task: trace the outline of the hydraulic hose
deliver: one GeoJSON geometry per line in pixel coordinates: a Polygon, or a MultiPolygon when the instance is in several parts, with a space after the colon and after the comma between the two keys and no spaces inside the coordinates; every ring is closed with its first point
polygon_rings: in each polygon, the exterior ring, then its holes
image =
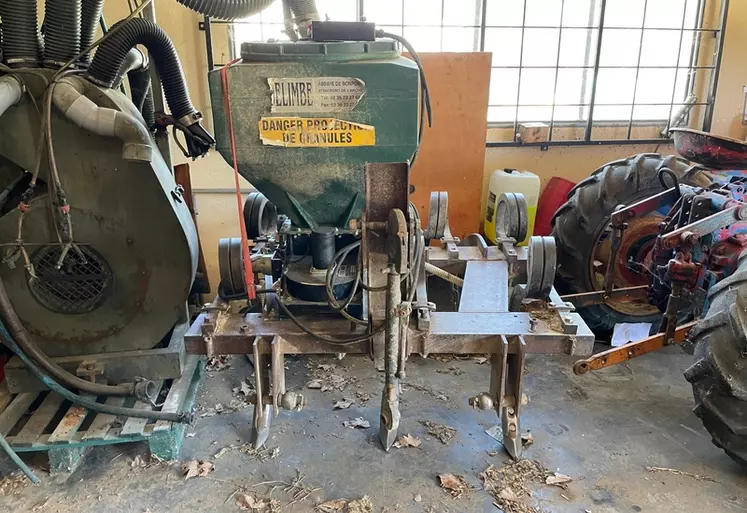
{"type": "Polygon", "coordinates": [[[201,14],[212,18],[226,20],[231,20],[249,17],[262,11],[273,3],[275,0],[176,0],[182,5],[201,14]]]}
{"type": "Polygon", "coordinates": [[[166,99],[174,118],[188,126],[199,118],[199,113],[191,102],[181,64],[171,39],[158,25],[142,18],[133,18],[124,24],[105,41],[101,43],[88,70],[87,78],[98,85],[110,88],[115,82],[129,51],[140,43],[148,49],[150,57],[155,64],[161,78],[166,99]]]}
{"type": "MultiPolygon", "coordinates": [[[[104,5],[105,0],[82,0],[81,34],[80,37],[80,49],[82,51],[88,48],[94,43],[97,29],[99,25],[104,5]]],[[[79,64],[83,67],[88,67],[91,61],[91,57],[90,53],[85,53],[79,60],[79,64]]]]}
{"type": "Polygon", "coordinates": [[[79,54],[81,49],[81,30],[82,0],[47,0],[45,8],[44,31],[44,66],[59,68],[79,54]]]}
{"type": "MultiPolygon", "coordinates": [[[[102,395],[109,396],[129,396],[136,395],[143,390],[139,387],[128,384],[113,386],[94,383],[72,375],[54,362],[37,346],[17,315],[13,307],[2,279],[0,279],[0,315],[4,324],[11,333],[16,345],[48,374],[68,387],[76,389],[87,394],[98,396],[102,395]]],[[[146,383],[144,386],[146,390],[150,387],[146,383]]]]}
{"type": "Polygon", "coordinates": [[[80,396],[62,386],[43,371],[36,364],[15,342],[4,325],[0,322],[0,340],[16,354],[30,371],[45,385],[53,392],[74,403],[84,407],[89,410],[110,415],[142,418],[154,421],[165,421],[183,423],[192,423],[195,415],[191,412],[177,412],[173,413],[113,406],[96,402],[96,400],[80,396]]]}
{"type": "Polygon", "coordinates": [[[2,51],[4,62],[13,68],[26,67],[32,67],[38,64],[39,51],[37,9],[37,0],[0,0],[0,15],[3,33],[2,42],[2,51]]]}

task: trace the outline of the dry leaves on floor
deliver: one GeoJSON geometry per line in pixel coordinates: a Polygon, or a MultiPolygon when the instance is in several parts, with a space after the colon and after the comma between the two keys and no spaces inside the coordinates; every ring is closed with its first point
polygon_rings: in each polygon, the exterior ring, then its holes
{"type": "Polygon", "coordinates": [[[320,513],[373,513],[373,504],[369,496],[363,496],[361,499],[350,501],[346,499],[336,499],[327,501],[316,506],[316,510],[320,513]]]}
{"type": "Polygon", "coordinates": [[[346,510],[348,502],[346,499],[336,499],[327,501],[316,506],[316,510],[321,513],[342,513],[346,510]]]}
{"type": "Polygon", "coordinates": [[[276,458],[279,455],[280,451],[279,447],[270,448],[264,447],[256,450],[251,443],[227,446],[219,450],[213,457],[214,461],[220,458],[230,451],[239,451],[261,462],[276,458]]]}
{"type": "Polygon", "coordinates": [[[280,502],[274,499],[269,499],[261,498],[254,494],[248,493],[241,493],[236,495],[236,505],[242,510],[246,510],[259,513],[261,512],[268,513],[278,513],[280,510],[280,502]]]}
{"type": "Polygon", "coordinates": [[[416,448],[420,446],[422,442],[419,438],[415,437],[410,434],[408,434],[400,437],[393,445],[397,448],[415,447],[416,448]]]}
{"type": "Polygon", "coordinates": [[[419,384],[408,382],[406,386],[416,390],[422,391],[427,393],[436,399],[444,401],[448,401],[448,396],[444,393],[440,391],[434,390],[427,386],[419,384]]]}
{"type": "Polygon", "coordinates": [[[222,371],[231,368],[230,357],[229,355],[216,355],[211,357],[210,357],[206,363],[206,367],[205,367],[208,372],[213,372],[222,371]]]}
{"type": "Polygon", "coordinates": [[[530,495],[530,490],[525,486],[527,482],[545,483],[546,479],[553,474],[548,472],[543,465],[536,461],[528,459],[524,459],[514,462],[510,462],[499,468],[491,465],[484,471],[479,476],[483,482],[483,488],[494,496],[494,504],[506,513],[539,513],[541,510],[524,502],[530,495]]]}
{"type": "Polygon", "coordinates": [[[353,399],[343,398],[343,399],[336,401],[333,406],[333,410],[343,409],[347,409],[351,407],[354,403],[355,402],[353,399]]]}
{"type": "Polygon", "coordinates": [[[30,483],[27,477],[23,473],[17,472],[4,477],[0,481],[0,496],[14,495],[18,493],[30,483]]]}
{"type": "Polygon", "coordinates": [[[566,489],[567,488],[566,484],[572,481],[572,477],[556,472],[546,477],[545,482],[546,484],[551,485],[557,486],[561,488],[566,489]]]}
{"type": "Polygon", "coordinates": [[[214,465],[212,462],[200,460],[191,460],[182,464],[182,470],[185,480],[196,477],[204,477],[214,470],[214,465]]]}
{"type": "Polygon", "coordinates": [[[358,500],[350,501],[347,506],[347,513],[373,513],[373,504],[369,496],[364,496],[358,500]]]}
{"type": "Polygon", "coordinates": [[[348,428],[353,429],[358,428],[363,429],[370,428],[370,423],[361,417],[357,417],[347,421],[343,421],[343,425],[348,428]]]}
{"type": "Polygon", "coordinates": [[[451,474],[439,474],[440,485],[443,489],[448,490],[453,498],[461,498],[463,494],[471,489],[471,486],[467,484],[462,476],[451,474]]]}
{"type": "Polygon", "coordinates": [[[366,392],[356,391],[355,394],[358,399],[360,403],[365,403],[371,399],[371,394],[366,392]]]}
{"type": "Polygon", "coordinates": [[[254,393],[254,385],[246,381],[246,379],[241,382],[240,386],[232,388],[233,395],[248,397],[254,393]]]}
{"type": "Polygon", "coordinates": [[[457,433],[456,429],[452,427],[436,423],[436,422],[425,420],[421,420],[420,423],[425,426],[428,434],[437,438],[442,444],[447,445],[453,440],[457,433]]]}
{"type": "Polygon", "coordinates": [[[323,385],[322,380],[320,379],[314,379],[308,382],[307,381],[306,387],[309,389],[321,389],[323,385]]]}
{"type": "Polygon", "coordinates": [[[359,380],[356,376],[348,377],[333,372],[337,368],[337,364],[319,364],[315,367],[311,364],[307,367],[311,368],[311,379],[306,383],[306,387],[310,389],[317,389],[323,392],[327,392],[335,390],[342,391],[349,385],[357,383],[359,380]]]}

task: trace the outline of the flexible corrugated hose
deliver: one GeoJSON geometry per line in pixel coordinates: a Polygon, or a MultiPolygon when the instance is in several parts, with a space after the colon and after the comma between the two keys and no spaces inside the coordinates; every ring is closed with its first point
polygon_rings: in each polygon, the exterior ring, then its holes
{"type": "Polygon", "coordinates": [[[2,50],[4,62],[11,67],[22,67],[33,66],[38,63],[39,51],[37,9],[37,0],[0,0],[0,16],[3,25],[2,50]]]}
{"type": "Polygon", "coordinates": [[[51,67],[60,67],[80,53],[81,47],[81,32],[82,0],[47,0],[45,7],[44,30],[44,65],[51,67]]]}
{"type": "Polygon", "coordinates": [[[275,0],[176,0],[182,5],[192,10],[209,17],[224,20],[231,20],[249,17],[262,11],[272,4],[275,0]]]}
{"type": "MultiPolygon", "coordinates": [[[[233,20],[249,17],[262,11],[271,5],[275,0],[176,0],[181,4],[188,8],[206,16],[213,18],[225,20],[233,20]]],[[[288,0],[294,16],[297,21],[320,20],[315,0],[288,0]]]]}
{"type": "MultiPolygon", "coordinates": [[[[97,29],[99,25],[104,5],[105,0],[82,0],[82,11],[81,26],[80,47],[81,51],[87,49],[94,43],[97,29]]],[[[91,63],[91,53],[86,53],[78,60],[82,67],[86,67],[91,63]]]]}
{"type": "Polygon", "coordinates": [[[88,70],[87,78],[93,82],[104,87],[111,87],[115,82],[130,49],[140,44],[147,48],[151,59],[159,73],[168,105],[174,117],[180,119],[198,112],[191,102],[181,64],[171,39],[158,25],[142,18],[133,18],[122,26],[110,37],[100,45],[88,70]]]}

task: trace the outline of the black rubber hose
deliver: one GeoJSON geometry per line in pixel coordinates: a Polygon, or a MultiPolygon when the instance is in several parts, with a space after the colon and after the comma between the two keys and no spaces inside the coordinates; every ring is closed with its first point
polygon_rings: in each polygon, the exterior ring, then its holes
{"type": "Polygon", "coordinates": [[[137,70],[133,70],[128,73],[128,77],[131,93],[133,103],[141,113],[149,130],[153,130],[155,126],[155,109],[149,69],[147,67],[137,70]]]}
{"type": "Polygon", "coordinates": [[[37,346],[17,315],[13,307],[2,279],[0,279],[0,316],[18,346],[47,373],[59,382],[70,388],[76,389],[87,394],[99,396],[127,396],[136,395],[135,387],[127,384],[115,386],[104,385],[95,383],[82,379],[67,372],[53,361],[37,346]]]}
{"type": "Polygon", "coordinates": [[[160,75],[166,100],[173,116],[178,120],[186,116],[198,114],[190,99],[182,67],[172,41],[159,26],[142,18],[133,18],[121,27],[100,45],[88,70],[87,78],[98,85],[105,87],[112,87],[130,49],[140,44],[148,49],[150,58],[155,65],[160,75]]]}
{"type": "Polygon", "coordinates": [[[149,62],[147,56],[137,48],[132,48],[127,54],[125,59],[123,62],[112,87],[116,89],[120,87],[124,79],[130,72],[141,69],[147,68],[149,62]]]}
{"type": "Polygon", "coordinates": [[[36,0],[0,0],[0,16],[3,26],[2,50],[4,62],[11,67],[30,67],[38,64],[38,31],[37,4],[36,0]]]}
{"type": "MultiPolygon", "coordinates": [[[[105,0],[82,0],[82,11],[81,26],[80,47],[81,51],[87,49],[94,43],[97,31],[103,10],[105,0]]],[[[89,67],[91,60],[91,53],[85,53],[79,60],[79,64],[83,67],[89,67]]]]}
{"type": "Polygon", "coordinates": [[[230,20],[245,18],[249,17],[260,12],[272,4],[275,0],[176,0],[181,4],[186,7],[201,14],[217,19],[230,20]]]}
{"type": "Polygon", "coordinates": [[[81,32],[82,0],[47,0],[45,9],[44,28],[44,65],[50,67],[60,67],[78,55],[81,49],[81,32]]]}

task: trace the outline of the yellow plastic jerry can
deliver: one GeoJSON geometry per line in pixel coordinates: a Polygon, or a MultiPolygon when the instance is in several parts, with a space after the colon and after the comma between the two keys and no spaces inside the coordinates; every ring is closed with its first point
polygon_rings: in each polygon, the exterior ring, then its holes
{"type": "Polygon", "coordinates": [[[524,195],[528,211],[528,227],[526,240],[519,241],[519,245],[525,245],[533,233],[540,188],[540,178],[532,172],[509,169],[493,171],[489,182],[487,204],[484,222],[484,233],[489,240],[496,244],[495,226],[497,203],[502,193],[520,193],[524,195]]]}

